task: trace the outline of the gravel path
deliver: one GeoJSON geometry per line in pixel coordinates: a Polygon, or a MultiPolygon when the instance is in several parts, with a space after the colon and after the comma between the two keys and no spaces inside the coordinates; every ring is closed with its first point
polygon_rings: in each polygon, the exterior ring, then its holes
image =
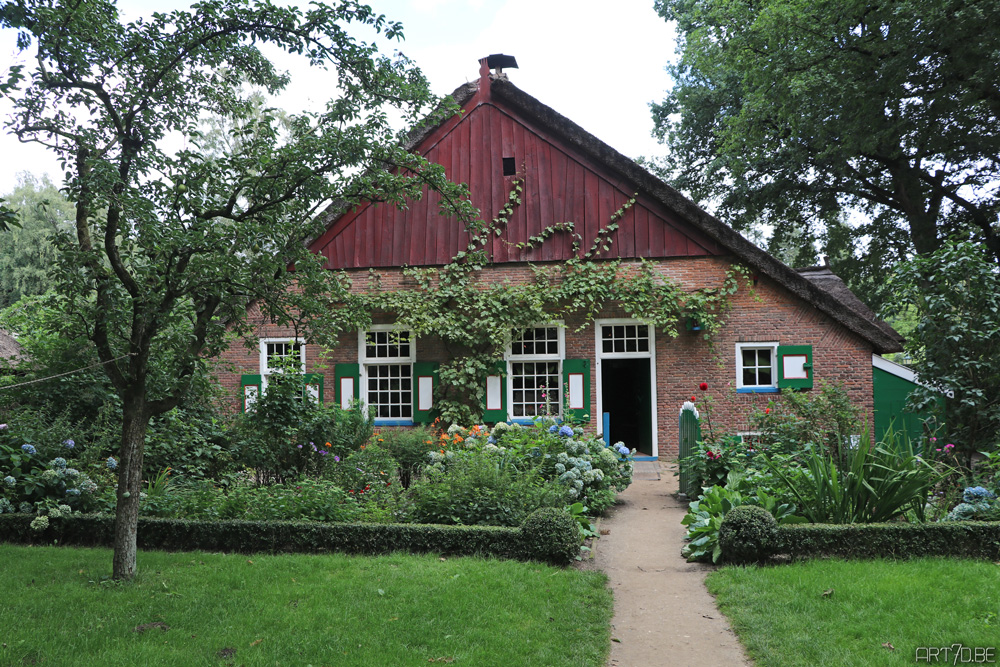
{"type": "Polygon", "coordinates": [[[600,522],[602,537],[593,544],[593,564],[608,575],[615,599],[609,667],[653,667],[671,665],[690,667],[752,666],[724,616],[719,612],[704,585],[705,576],[712,568],[706,565],[687,563],[680,555],[686,528],[680,524],[688,505],[676,497],[677,479],[673,474],[673,467],[652,462],[637,462],[633,483],[620,497],[621,501],[600,522]]]}

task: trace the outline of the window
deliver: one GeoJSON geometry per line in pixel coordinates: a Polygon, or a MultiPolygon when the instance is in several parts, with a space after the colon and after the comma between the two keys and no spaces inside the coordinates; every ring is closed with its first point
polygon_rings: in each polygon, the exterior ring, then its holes
{"type": "Polygon", "coordinates": [[[642,324],[610,324],[601,326],[601,343],[603,355],[627,353],[648,353],[650,349],[649,332],[648,325],[642,324]]]}
{"type": "Polygon", "coordinates": [[[260,340],[260,361],[261,391],[266,393],[269,376],[283,373],[289,364],[294,365],[297,358],[301,373],[305,371],[306,360],[305,355],[305,344],[298,339],[292,338],[273,338],[260,340]]]}
{"type": "Polygon", "coordinates": [[[406,422],[412,421],[414,397],[413,376],[413,363],[415,359],[415,346],[410,331],[398,331],[389,326],[377,326],[362,332],[359,338],[359,357],[361,361],[361,375],[362,399],[369,408],[373,410],[377,421],[383,422],[396,420],[406,422]]]}
{"type": "Polygon", "coordinates": [[[776,364],[778,343],[737,343],[736,348],[737,392],[777,392],[777,371],[776,364]]]}
{"type": "Polygon", "coordinates": [[[558,324],[529,328],[514,335],[508,352],[510,402],[509,416],[516,420],[529,420],[539,416],[551,415],[556,417],[561,411],[561,389],[562,379],[561,362],[563,354],[563,330],[558,324]]]}

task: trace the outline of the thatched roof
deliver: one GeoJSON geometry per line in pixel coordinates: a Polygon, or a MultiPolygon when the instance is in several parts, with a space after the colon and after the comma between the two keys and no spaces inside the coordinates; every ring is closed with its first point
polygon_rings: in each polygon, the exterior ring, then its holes
{"type": "Polygon", "coordinates": [[[15,365],[24,358],[22,353],[21,346],[12,334],[4,330],[0,329],[0,359],[9,361],[9,365],[15,365]]]}

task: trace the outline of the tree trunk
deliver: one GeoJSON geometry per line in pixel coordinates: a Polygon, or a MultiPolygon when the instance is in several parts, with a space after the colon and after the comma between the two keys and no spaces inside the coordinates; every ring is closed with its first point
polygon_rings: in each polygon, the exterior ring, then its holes
{"type": "Polygon", "coordinates": [[[131,580],[136,574],[137,530],[145,437],[149,421],[149,416],[146,409],[144,396],[126,398],[123,403],[123,425],[121,446],[119,454],[119,480],[117,497],[112,576],[114,580],[131,580]]]}

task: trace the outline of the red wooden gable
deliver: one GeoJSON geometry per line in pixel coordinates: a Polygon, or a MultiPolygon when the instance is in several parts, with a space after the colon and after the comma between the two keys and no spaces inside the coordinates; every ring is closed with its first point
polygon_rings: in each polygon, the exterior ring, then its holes
{"type": "MultiPolygon", "coordinates": [[[[538,248],[520,249],[515,246],[556,223],[571,222],[582,239],[582,253],[587,251],[599,230],[607,226],[613,215],[638,189],[605,165],[558,138],[545,123],[490,97],[488,82],[480,88],[464,105],[464,113],[442,124],[423,139],[415,150],[443,166],[450,180],[466,183],[473,203],[485,219],[493,219],[506,201],[514,178],[523,177],[522,201],[515,209],[504,236],[492,238],[487,249],[494,262],[536,262],[564,260],[571,257],[573,237],[558,232],[538,248]],[[504,176],[503,160],[513,158],[517,176],[504,176]]],[[[468,237],[457,221],[438,214],[438,197],[432,192],[403,211],[386,204],[365,204],[339,217],[310,247],[327,257],[327,267],[341,269],[377,267],[444,265],[468,245],[468,237]]],[[[612,247],[600,257],[653,258],[725,254],[718,244],[654,198],[639,192],[635,203],[619,222],[619,228],[610,235],[612,247]]]]}

